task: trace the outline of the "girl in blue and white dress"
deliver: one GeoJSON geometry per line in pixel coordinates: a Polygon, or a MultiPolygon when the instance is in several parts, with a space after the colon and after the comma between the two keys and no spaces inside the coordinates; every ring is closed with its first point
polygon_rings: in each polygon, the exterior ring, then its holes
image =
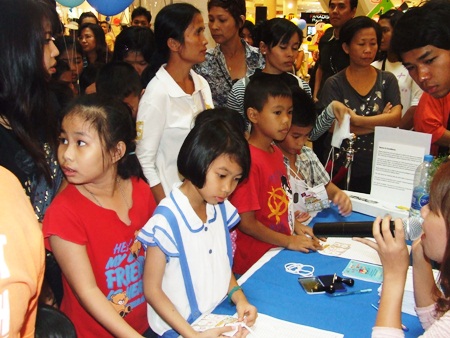
{"type": "MultiPolygon", "coordinates": [[[[189,324],[202,314],[218,305],[227,294],[230,301],[235,303],[239,322],[245,320],[247,325],[253,325],[257,314],[256,308],[250,305],[231,271],[232,256],[229,231],[241,220],[237,211],[227,200],[238,184],[248,176],[250,165],[250,157],[248,145],[241,130],[237,130],[233,124],[220,118],[206,118],[196,124],[183,143],[177,161],[179,171],[185,178],[182,183],[175,184],[170,194],[160,203],[152,217],[140,232],[138,238],[146,250],[144,269],[144,291],[148,304],[148,318],[153,330],[161,337],[218,337],[228,331],[232,331],[230,327],[214,328],[201,333],[194,330],[189,324]]],[[[241,327],[234,337],[245,337],[249,332],[241,327]]]]}

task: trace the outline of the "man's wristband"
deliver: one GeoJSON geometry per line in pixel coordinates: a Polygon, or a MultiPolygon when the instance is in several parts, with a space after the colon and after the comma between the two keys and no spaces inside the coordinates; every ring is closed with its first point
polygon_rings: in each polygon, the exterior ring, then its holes
{"type": "Polygon", "coordinates": [[[242,287],[238,285],[234,287],[233,287],[228,294],[228,299],[231,305],[232,303],[233,305],[232,297],[235,292],[239,290],[242,290],[242,287]]]}

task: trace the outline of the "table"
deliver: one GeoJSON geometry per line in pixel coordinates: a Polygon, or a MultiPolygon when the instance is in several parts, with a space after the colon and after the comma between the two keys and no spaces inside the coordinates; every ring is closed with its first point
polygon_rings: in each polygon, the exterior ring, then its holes
{"type": "MultiPolygon", "coordinates": [[[[253,270],[243,275],[239,281],[250,303],[256,306],[259,312],[284,320],[321,329],[342,333],[347,338],[359,338],[370,337],[377,313],[371,304],[377,304],[379,299],[378,292],[379,284],[359,280],[355,280],[355,285],[347,290],[356,290],[370,288],[374,290],[370,293],[358,294],[339,297],[331,297],[325,294],[309,295],[304,292],[297,280],[299,276],[287,273],[284,268],[285,264],[291,262],[314,265],[315,269],[314,275],[332,274],[337,273],[340,277],[349,260],[337,257],[325,256],[315,252],[307,254],[286,250],[277,249],[268,252],[255,266],[253,270]]],[[[361,221],[374,220],[372,217],[353,212],[349,217],[345,218],[339,215],[336,209],[331,208],[320,212],[311,222],[310,226],[317,222],[352,221],[361,221]]],[[[406,337],[417,337],[422,334],[423,330],[417,317],[402,313],[402,321],[410,330],[404,333],[406,337]]],[[[224,301],[212,312],[231,315],[235,313],[235,307],[224,301]]],[[[277,338],[290,338],[288,337],[273,337],[277,338]]]]}

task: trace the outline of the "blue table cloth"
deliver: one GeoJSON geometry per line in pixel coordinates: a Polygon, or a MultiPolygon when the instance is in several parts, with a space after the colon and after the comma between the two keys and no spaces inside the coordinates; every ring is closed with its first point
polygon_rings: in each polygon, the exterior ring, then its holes
{"type": "MultiPolygon", "coordinates": [[[[244,291],[249,301],[257,307],[259,312],[284,320],[321,329],[342,333],[346,337],[355,338],[370,337],[376,316],[376,311],[370,304],[377,305],[379,298],[377,290],[380,284],[356,280],[354,287],[347,287],[349,291],[371,288],[373,292],[339,297],[332,297],[326,294],[307,295],[298,282],[298,275],[290,274],[285,271],[284,264],[292,262],[313,265],[315,269],[314,275],[336,274],[342,277],[342,272],[348,263],[348,259],[322,255],[316,252],[306,254],[287,250],[283,250],[261,267],[242,285],[244,291]]],[[[319,213],[310,224],[318,222],[353,221],[361,221],[374,220],[372,217],[353,212],[349,217],[341,217],[335,208],[330,208],[319,213]]],[[[423,333],[418,318],[407,314],[402,314],[402,321],[410,330],[405,333],[406,337],[416,337],[423,333]]],[[[220,314],[235,314],[235,308],[226,300],[212,312],[220,314]]]]}

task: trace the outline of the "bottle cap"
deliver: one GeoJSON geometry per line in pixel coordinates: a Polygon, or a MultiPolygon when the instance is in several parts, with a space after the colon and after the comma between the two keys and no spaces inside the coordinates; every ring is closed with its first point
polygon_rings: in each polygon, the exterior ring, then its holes
{"type": "Polygon", "coordinates": [[[433,155],[428,154],[424,156],[424,161],[428,162],[432,162],[434,158],[433,155]]]}

